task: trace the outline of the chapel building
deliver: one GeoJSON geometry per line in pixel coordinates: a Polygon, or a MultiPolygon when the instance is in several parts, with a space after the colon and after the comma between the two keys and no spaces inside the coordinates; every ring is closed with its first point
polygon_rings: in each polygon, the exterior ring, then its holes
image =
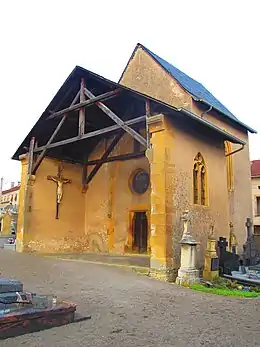
{"type": "Polygon", "coordinates": [[[248,132],[256,132],[241,122],[201,85],[138,43],[118,83],[113,82],[78,66],[74,69],[17,150],[12,159],[21,160],[22,168],[17,236],[17,250],[46,253],[69,252],[98,252],[122,254],[145,254],[149,259],[151,268],[158,271],[177,273],[180,259],[180,241],[182,233],[182,215],[184,211],[190,210],[190,231],[199,243],[198,266],[202,265],[208,236],[213,233],[216,238],[223,236],[228,239],[231,225],[238,244],[238,250],[242,248],[246,235],[244,223],[247,217],[252,217],[250,166],[248,142],[248,132]]]}

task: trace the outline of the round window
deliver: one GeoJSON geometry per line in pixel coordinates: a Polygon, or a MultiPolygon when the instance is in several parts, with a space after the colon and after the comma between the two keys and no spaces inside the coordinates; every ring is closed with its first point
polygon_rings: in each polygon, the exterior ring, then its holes
{"type": "Polygon", "coordinates": [[[143,194],[147,191],[150,182],[149,175],[146,171],[142,170],[139,170],[133,174],[132,181],[132,188],[135,193],[139,194],[143,194]]]}

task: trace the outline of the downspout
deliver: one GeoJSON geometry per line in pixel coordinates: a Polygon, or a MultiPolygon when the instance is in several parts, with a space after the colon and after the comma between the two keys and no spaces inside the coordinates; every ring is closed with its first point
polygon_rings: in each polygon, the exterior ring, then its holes
{"type": "Polygon", "coordinates": [[[240,148],[235,150],[234,151],[229,153],[225,155],[227,157],[241,151],[244,149],[245,144],[242,144],[240,148]]]}
{"type": "Polygon", "coordinates": [[[202,119],[204,115],[211,111],[213,107],[211,106],[210,105],[209,109],[201,113],[201,117],[202,119]]]}

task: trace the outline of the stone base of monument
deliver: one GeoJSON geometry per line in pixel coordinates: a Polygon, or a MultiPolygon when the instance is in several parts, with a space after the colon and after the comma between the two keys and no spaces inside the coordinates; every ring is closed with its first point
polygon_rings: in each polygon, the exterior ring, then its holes
{"type": "Polygon", "coordinates": [[[16,251],[16,244],[12,244],[6,243],[4,245],[4,249],[7,250],[16,251]]]}
{"type": "Polygon", "coordinates": [[[0,248],[4,248],[4,244],[7,244],[8,243],[8,239],[13,236],[11,235],[9,235],[3,236],[1,234],[0,239],[0,248]]]}
{"type": "Polygon", "coordinates": [[[176,279],[176,284],[184,286],[188,286],[196,282],[199,282],[199,271],[196,267],[196,247],[198,243],[193,238],[190,233],[186,232],[185,232],[182,237],[181,242],[181,262],[180,267],[178,271],[178,275],[176,279]]]}
{"type": "Polygon", "coordinates": [[[184,269],[182,268],[178,270],[178,275],[176,279],[176,284],[183,286],[190,286],[190,285],[200,281],[199,274],[199,270],[195,269],[184,269]]]}
{"type": "Polygon", "coordinates": [[[76,314],[76,304],[57,300],[55,296],[49,295],[38,295],[33,293],[23,292],[23,285],[18,281],[0,279],[0,340],[21,335],[55,327],[91,318],[92,317],[83,317],[76,314]]]}

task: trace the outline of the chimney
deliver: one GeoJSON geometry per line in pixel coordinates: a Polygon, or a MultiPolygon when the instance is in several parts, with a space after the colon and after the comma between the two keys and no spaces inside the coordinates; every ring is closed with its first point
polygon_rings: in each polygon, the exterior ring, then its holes
{"type": "Polygon", "coordinates": [[[13,188],[15,184],[14,182],[11,182],[11,188],[13,188]]]}

